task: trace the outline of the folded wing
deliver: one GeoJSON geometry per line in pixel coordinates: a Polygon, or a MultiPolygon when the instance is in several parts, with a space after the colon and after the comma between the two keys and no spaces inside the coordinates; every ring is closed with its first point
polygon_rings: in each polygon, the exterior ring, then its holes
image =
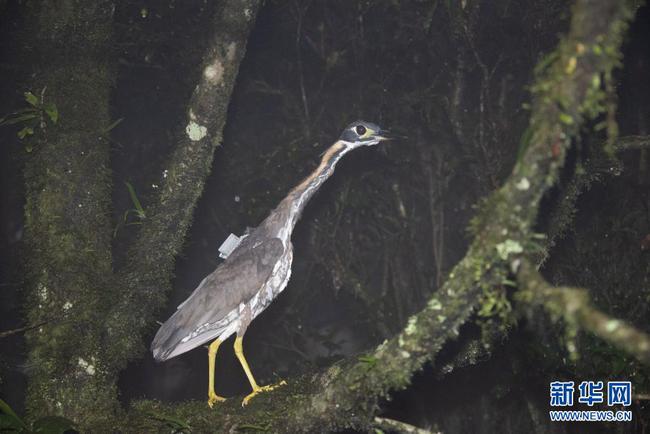
{"type": "Polygon", "coordinates": [[[179,305],[178,309],[159,329],[151,345],[155,360],[163,361],[181,354],[217,337],[236,319],[237,309],[241,303],[246,303],[255,295],[269,278],[275,265],[283,254],[284,246],[279,238],[268,238],[253,233],[244,239],[225,261],[203,280],[186,301],[179,305]]]}

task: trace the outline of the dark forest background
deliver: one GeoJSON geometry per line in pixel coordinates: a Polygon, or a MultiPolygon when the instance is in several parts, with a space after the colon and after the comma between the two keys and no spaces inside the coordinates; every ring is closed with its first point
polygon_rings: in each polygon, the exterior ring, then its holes
{"type": "MultiPolygon", "coordinates": [[[[528,123],[535,67],[568,30],[572,9],[566,1],[465,1],[459,14],[445,1],[312,1],[265,1],[251,31],[230,104],[222,143],[216,149],[211,171],[174,270],[173,291],[157,319],[163,322],[219,262],[217,246],[229,235],[256,226],[289,190],[316,167],[321,153],[336,140],[343,127],[357,118],[375,122],[404,138],[350,154],[309,205],[294,234],[295,255],[292,278],[285,292],[253,323],[246,336],[246,354],[257,377],[267,383],[324,368],[341,359],[361,353],[395,335],[443,283],[452,267],[464,256],[473,236],[467,229],[483,198],[504,183],[516,162],[528,123]]],[[[650,432],[650,373],[631,357],[587,333],[569,337],[561,325],[542,311],[519,311],[512,301],[512,290],[504,287],[483,296],[488,300],[462,328],[460,339],[447,345],[431,364],[413,378],[410,387],[381,402],[382,416],[447,433],[588,432],[650,432]],[[634,385],[633,422],[625,424],[553,424],[547,420],[549,382],[559,379],[586,380],[629,379],[634,385]],[[474,359],[458,365],[455,358],[467,342],[484,343],[474,359]]],[[[198,78],[216,2],[202,1],[116,1],[110,56],[114,66],[110,97],[110,120],[119,122],[110,131],[110,164],[112,171],[112,254],[115,267],[130,263],[129,248],[142,224],[134,213],[124,214],[135,206],[125,182],[131,184],[144,210],[160,186],[166,161],[184,127],[186,106],[198,78]]],[[[606,133],[592,122],[572,146],[558,184],[544,197],[535,232],[553,232],[554,204],[567,194],[575,172],[589,168],[593,182],[576,201],[571,223],[556,238],[540,271],[555,286],[586,287],[597,307],[650,333],[650,176],[647,149],[621,153],[617,164],[597,159],[606,133]]],[[[0,332],[26,326],[24,314],[24,166],[32,151],[16,136],[19,126],[0,126],[0,332]]],[[[204,398],[207,379],[206,351],[199,349],[158,365],[147,352],[119,374],[119,397],[124,406],[143,398],[173,403],[204,398]]],[[[650,9],[640,8],[623,44],[623,65],[614,75],[619,136],[650,133],[650,9]]],[[[28,45],[31,17],[23,1],[0,1],[0,117],[24,106],[32,69],[39,62],[28,45]]],[[[22,332],[0,337],[0,396],[22,415],[30,367],[22,332]]],[[[227,396],[248,394],[248,384],[229,343],[221,348],[217,362],[218,393],[227,396]]],[[[151,324],[147,345],[158,326],[151,324]]]]}

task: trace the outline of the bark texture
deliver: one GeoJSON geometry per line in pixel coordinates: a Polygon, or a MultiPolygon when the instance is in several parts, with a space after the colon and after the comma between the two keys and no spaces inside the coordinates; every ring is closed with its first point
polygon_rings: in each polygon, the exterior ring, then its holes
{"type": "Polygon", "coordinates": [[[49,414],[62,414],[84,425],[91,418],[107,418],[117,410],[117,392],[112,374],[102,366],[102,323],[96,319],[102,317],[107,301],[107,279],[111,274],[111,248],[109,144],[105,129],[111,123],[109,115],[109,97],[112,75],[106,46],[110,43],[114,6],[112,2],[45,1],[34,3],[33,53],[39,67],[32,84],[32,92],[40,97],[43,104],[55,104],[60,115],[56,125],[44,118],[35,132],[25,170],[26,194],[26,252],[29,284],[27,308],[29,324],[49,323],[28,333],[30,379],[27,401],[28,412],[34,417],[49,414]]]}

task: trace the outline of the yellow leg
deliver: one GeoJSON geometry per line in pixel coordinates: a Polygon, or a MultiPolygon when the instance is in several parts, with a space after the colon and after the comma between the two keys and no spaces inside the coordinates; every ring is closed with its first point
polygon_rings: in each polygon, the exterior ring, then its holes
{"type": "Polygon", "coordinates": [[[243,337],[237,336],[235,340],[234,347],[235,353],[243,368],[253,390],[250,394],[245,397],[242,403],[242,406],[247,405],[250,400],[259,393],[273,390],[278,387],[287,383],[284,380],[276,385],[258,386],[243,353],[243,337]]]}
{"type": "Polygon", "coordinates": [[[212,408],[215,402],[225,401],[226,399],[216,394],[214,388],[214,382],[215,364],[216,354],[221,342],[218,338],[209,345],[208,355],[209,359],[209,378],[208,405],[212,408]]]}

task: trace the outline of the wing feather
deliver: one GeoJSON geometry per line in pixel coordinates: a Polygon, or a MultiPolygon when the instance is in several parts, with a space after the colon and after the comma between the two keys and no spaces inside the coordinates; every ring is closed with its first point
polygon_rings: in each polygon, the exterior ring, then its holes
{"type": "Polygon", "coordinates": [[[269,278],[275,265],[284,252],[284,246],[279,238],[262,237],[253,233],[244,239],[225,261],[218,266],[212,273],[205,277],[199,285],[185,301],[179,305],[177,310],[159,329],[152,343],[151,348],[157,360],[165,360],[196,347],[218,335],[216,328],[226,328],[228,324],[223,324],[227,315],[241,304],[249,301],[269,278]],[[192,334],[196,335],[182,344],[184,351],[174,351],[184,338],[192,334]]]}

